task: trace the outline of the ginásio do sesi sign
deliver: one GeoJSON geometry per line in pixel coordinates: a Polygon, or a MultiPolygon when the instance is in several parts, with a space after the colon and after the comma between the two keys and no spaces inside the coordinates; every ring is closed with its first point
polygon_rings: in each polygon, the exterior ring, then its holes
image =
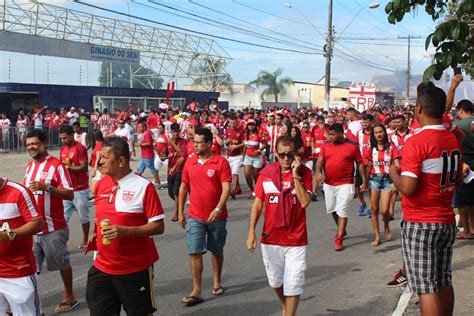
{"type": "Polygon", "coordinates": [[[70,41],[24,34],[5,31],[0,31],[0,51],[7,51],[37,55],[60,57],[86,60],[103,61],[138,64],[140,63],[140,52],[136,50],[97,45],[70,41]]]}

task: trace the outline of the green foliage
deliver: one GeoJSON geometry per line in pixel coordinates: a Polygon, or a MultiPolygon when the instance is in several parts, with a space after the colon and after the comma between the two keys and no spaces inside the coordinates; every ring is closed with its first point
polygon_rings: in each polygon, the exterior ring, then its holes
{"type": "Polygon", "coordinates": [[[283,70],[282,68],[277,68],[274,72],[262,71],[259,72],[257,78],[249,83],[249,85],[255,84],[259,89],[260,87],[264,88],[261,95],[261,99],[264,100],[264,97],[270,95],[274,97],[275,102],[278,102],[278,96],[285,94],[288,86],[293,85],[292,79],[288,77],[281,77],[283,70]]]}
{"type": "MultiPolygon", "coordinates": [[[[99,78],[99,85],[103,87],[112,86],[110,87],[126,88],[130,88],[130,64],[124,63],[112,63],[112,67],[110,62],[102,62],[99,78]],[[112,68],[112,85],[110,85],[110,68],[112,68]]],[[[133,88],[160,89],[163,85],[163,79],[152,69],[133,64],[131,66],[131,70],[134,75],[133,84],[133,88]]]]}
{"type": "Polygon", "coordinates": [[[385,11],[388,15],[388,23],[395,24],[403,20],[405,14],[412,11],[416,12],[420,6],[424,7],[426,13],[432,17],[433,21],[437,21],[443,17],[443,22],[437,25],[435,31],[426,38],[425,45],[425,50],[432,44],[436,51],[434,57],[435,63],[426,69],[423,76],[424,82],[429,81],[432,76],[437,80],[441,78],[443,71],[449,67],[454,68],[461,66],[472,78],[474,75],[474,30],[470,27],[468,23],[473,23],[474,19],[474,0],[392,0],[385,6],[385,11]]]}

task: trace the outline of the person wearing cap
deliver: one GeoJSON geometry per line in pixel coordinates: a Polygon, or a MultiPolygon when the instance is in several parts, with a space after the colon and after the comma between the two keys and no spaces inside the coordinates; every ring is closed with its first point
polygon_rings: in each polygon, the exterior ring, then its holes
{"type": "MultiPolygon", "coordinates": [[[[464,230],[456,235],[458,239],[474,239],[474,181],[469,182],[464,184],[455,191],[453,202],[453,207],[458,208],[461,222],[464,230]]],[[[458,102],[456,109],[458,117],[461,119],[456,123],[466,136],[465,140],[462,144],[463,152],[463,156],[462,156],[464,163],[468,165],[470,170],[474,170],[474,134],[471,128],[474,121],[473,112],[473,103],[466,99],[458,102]]]]}

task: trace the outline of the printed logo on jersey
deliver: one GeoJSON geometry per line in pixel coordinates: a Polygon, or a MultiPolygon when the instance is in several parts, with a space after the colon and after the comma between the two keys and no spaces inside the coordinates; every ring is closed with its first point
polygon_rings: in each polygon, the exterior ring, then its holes
{"type": "Polygon", "coordinates": [[[122,194],[122,200],[126,203],[128,203],[132,201],[134,196],[136,192],[130,191],[128,191],[124,190],[122,194]]]}
{"type": "Polygon", "coordinates": [[[208,177],[210,177],[214,176],[215,172],[215,170],[209,169],[208,168],[207,173],[208,177]]]}

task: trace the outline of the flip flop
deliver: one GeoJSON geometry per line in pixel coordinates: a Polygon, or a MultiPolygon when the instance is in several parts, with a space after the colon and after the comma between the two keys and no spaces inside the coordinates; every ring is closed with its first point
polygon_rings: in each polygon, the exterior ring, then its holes
{"type": "Polygon", "coordinates": [[[185,305],[186,306],[191,307],[199,304],[205,301],[203,300],[205,299],[193,296],[185,296],[182,301],[185,305]]]}
{"type": "Polygon", "coordinates": [[[219,287],[217,288],[213,288],[212,293],[212,295],[216,296],[220,296],[220,295],[224,294],[225,291],[223,287],[219,287]]]}
{"type": "Polygon", "coordinates": [[[62,313],[67,312],[71,310],[79,305],[79,303],[77,300],[73,302],[63,302],[58,305],[55,309],[55,312],[58,313],[62,313]]]}
{"type": "Polygon", "coordinates": [[[171,219],[171,221],[175,222],[179,220],[178,216],[173,216],[171,219]]]}
{"type": "Polygon", "coordinates": [[[463,233],[459,232],[456,235],[456,239],[460,239],[469,240],[474,239],[474,236],[468,237],[466,237],[463,233]]]}

